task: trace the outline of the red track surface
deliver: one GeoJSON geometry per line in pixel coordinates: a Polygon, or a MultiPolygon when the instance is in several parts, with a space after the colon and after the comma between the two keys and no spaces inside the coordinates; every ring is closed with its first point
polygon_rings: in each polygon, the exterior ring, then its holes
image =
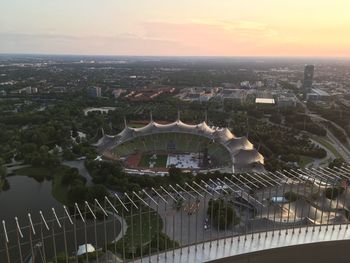
{"type": "Polygon", "coordinates": [[[142,154],[138,153],[134,154],[133,154],[128,157],[126,161],[126,166],[132,168],[137,168],[142,156],[142,154]]]}
{"type": "Polygon", "coordinates": [[[142,157],[142,154],[140,153],[134,153],[136,154],[129,155],[125,162],[125,166],[129,168],[136,169],[145,169],[150,170],[156,172],[167,172],[168,170],[168,168],[164,167],[157,167],[153,168],[143,167],[139,167],[139,163],[142,157]]]}

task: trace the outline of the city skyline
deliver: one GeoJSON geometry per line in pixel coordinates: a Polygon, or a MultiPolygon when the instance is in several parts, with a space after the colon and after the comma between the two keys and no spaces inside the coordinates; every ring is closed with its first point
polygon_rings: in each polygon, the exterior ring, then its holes
{"type": "Polygon", "coordinates": [[[111,0],[102,1],[87,0],[67,1],[15,0],[1,3],[2,14],[0,21],[0,53],[76,54],[81,55],[135,55],[158,56],[287,56],[350,57],[350,39],[349,35],[350,21],[347,12],[350,8],[350,2],[342,0],[308,1],[281,2],[274,0],[259,2],[248,1],[244,3],[235,0],[205,1],[178,1],[174,2],[154,0],[127,1],[111,0]]]}

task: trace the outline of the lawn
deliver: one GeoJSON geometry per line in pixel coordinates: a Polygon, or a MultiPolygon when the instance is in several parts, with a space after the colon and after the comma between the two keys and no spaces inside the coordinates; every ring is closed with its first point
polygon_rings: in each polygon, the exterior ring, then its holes
{"type": "MultiPolygon", "coordinates": [[[[109,246],[111,250],[115,246],[120,253],[122,258],[123,243],[124,241],[125,252],[126,250],[125,257],[130,259],[134,253],[134,257],[140,256],[142,247],[143,255],[148,255],[150,248],[152,253],[156,252],[158,240],[159,237],[159,249],[163,250],[166,248],[171,248],[180,246],[177,242],[173,242],[170,238],[163,233],[162,234],[163,222],[160,216],[156,211],[151,208],[150,212],[148,207],[142,206],[142,215],[134,209],[132,217],[130,212],[125,212],[124,217],[127,223],[128,227],[126,232],[123,238],[119,240],[116,244],[110,244],[109,246]],[[150,213],[150,218],[149,215],[149,211],[150,213]]],[[[120,212],[122,207],[118,207],[120,212]]]]}
{"type": "Polygon", "coordinates": [[[312,162],[313,162],[313,158],[305,156],[300,156],[300,161],[298,163],[301,168],[305,168],[306,166],[312,162]]]}
{"type": "Polygon", "coordinates": [[[143,154],[140,161],[138,165],[140,167],[145,167],[149,168],[150,167],[149,163],[152,161],[155,162],[154,168],[166,167],[166,164],[168,156],[163,154],[157,155],[157,159],[153,160],[151,160],[151,156],[152,158],[153,154],[143,154]]]}
{"type": "Polygon", "coordinates": [[[52,187],[51,192],[53,197],[58,201],[63,204],[68,204],[67,193],[68,189],[61,184],[62,177],[66,171],[71,168],[67,166],[61,165],[57,167],[27,167],[19,169],[15,171],[16,175],[26,176],[31,177],[40,182],[46,179],[48,180],[52,180],[52,187]]]}

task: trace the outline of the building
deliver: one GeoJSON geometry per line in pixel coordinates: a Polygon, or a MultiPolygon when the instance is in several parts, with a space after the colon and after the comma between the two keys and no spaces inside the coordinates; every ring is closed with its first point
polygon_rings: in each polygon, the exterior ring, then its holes
{"type": "Polygon", "coordinates": [[[96,86],[90,86],[92,87],[88,87],[87,90],[87,95],[90,97],[101,97],[101,88],[96,86]]]}
{"type": "Polygon", "coordinates": [[[153,100],[162,95],[166,94],[170,94],[175,93],[176,89],[172,87],[166,87],[148,88],[146,88],[148,87],[140,89],[134,90],[130,92],[125,92],[128,94],[123,95],[123,98],[133,101],[149,101],[153,100]]]}
{"type": "Polygon", "coordinates": [[[314,69],[314,65],[305,65],[304,72],[304,80],[303,82],[304,96],[306,96],[306,94],[310,92],[313,84],[314,69]]]}
{"type": "Polygon", "coordinates": [[[223,101],[228,100],[235,104],[240,104],[244,103],[247,97],[247,93],[245,90],[241,89],[224,89],[219,93],[217,94],[216,99],[223,102],[223,101]]]}
{"type": "Polygon", "coordinates": [[[240,83],[240,87],[242,88],[246,88],[250,89],[251,87],[250,82],[248,81],[243,81],[240,83]]]}
{"type": "Polygon", "coordinates": [[[213,88],[209,87],[192,87],[194,88],[189,88],[183,89],[179,95],[179,98],[184,101],[188,101],[195,102],[193,101],[202,102],[206,102],[213,98],[218,91],[220,89],[217,87],[213,88]]]}
{"type": "Polygon", "coordinates": [[[191,93],[185,94],[187,95],[183,97],[182,100],[187,101],[191,101],[191,102],[195,101],[202,102],[207,102],[213,97],[213,93],[199,92],[197,93],[191,93]]]}
{"type": "Polygon", "coordinates": [[[313,102],[322,101],[327,101],[330,97],[330,96],[327,92],[317,88],[313,88],[315,89],[311,89],[311,92],[307,93],[306,98],[308,101],[315,101],[313,102]]]}
{"type": "Polygon", "coordinates": [[[32,87],[30,86],[26,87],[25,90],[26,94],[32,94],[32,87]]]}
{"type": "Polygon", "coordinates": [[[50,93],[62,93],[66,92],[67,88],[66,90],[66,87],[62,86],[54,86],[56,87],[52,87],[49,92],[50,93]]]}
{"type": "Polygon", "coordinates": [[[290,93],[282,93],[284,94],[279,94],[277,98],[277,103],[278,107],[284,108],[289,107],[295,107],[297,103],[297,100],[294,94],[290,93]]]}
{"type": "Polygon", "coordinates": [[[273,105],[275,104],[275,100],[272,98],[256,98],[255,101],[256,104],[262,104],[273,105]]]}
{"type": "Polygon", "coordinates": [[[209,127],[205,121],[197,124],[187,124],[182,122],[179,118],[174,122],[166,124],[157,123],[152,119],[146,126],[138,128],[133,128],[125,124],[125,128],[117,135],[104,135],[95,145],[100,153],[107,159],[109,153],[113,153],[115,158],[123,158],[131,155],[136,152],[141,153],[153,152],[154,153],[158,152],[170,154],[177,153],[197,153],[202,152],[202,145],[211,145],[206,150],[205,155],[210,156],[210,160],[215,162],[215,169],[233,172],[255,172],[259,173],[264,172],[264,158],[254,147],[247,137],[236,137],[228,128],[216,127],[209,127]]]}
{"type": "Polygon", "coordinates": [[[115,98],[119,98],[124,91],[125,93],[125,90],[121,89],[114,89],[112,92],[113,97],[115,98]]]}

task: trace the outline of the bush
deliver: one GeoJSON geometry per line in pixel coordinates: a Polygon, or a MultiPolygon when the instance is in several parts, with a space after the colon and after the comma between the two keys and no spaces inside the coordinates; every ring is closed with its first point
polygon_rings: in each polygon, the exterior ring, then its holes
{"type": "Polygon", "coordinates": [[[284,193],[284,198],[289,201],[291,202],[295,202],[296,201],[301,198],[300,197],[300,196],[296,193],[292,191],[289,191],[284,193]]]}
{"type": "Polygon", "coordinates": [[[344,160],[341,158],[337,158],[335,159],[330,163],[329,164],[329,168],[340,167],[344,164],[344,160]]]}
{"type": "Polygon", "coordinates": [[[100,201],[104,199],[104,197],[108,195],[108,193],[106,189],[103,185],[96,185],[88,188],[87,199],[88,201],[93,202],[94,199],[96,199],[100,201]]]}
{"type": "Polygon", "coordinates": [[[64,186],[67,186],[71,184],[78,175],[79,177],[79,173],[78,169],[74,168],[69,169],[63,176],[62,179],[62,181],[61,181],[64,186]]]}
{"type": "Polygon", "coordinates": [[[87,197],[88,192],[88,188],[84,186],[79,185],[77,186],[71,187],[71,188],[68,192],[68,199],[71,204],[77,203],[81,203],[85,201],[87,197]]]}
{"type": "Polygon", "coordinates": [[[225,227],[229,227],[233,224],[235,225],[239,223],[240,219],[236,215],[233,205],[227,202],[226,203],[222,198],[216,200],[210,199],[208,208],[207,213],[211,219],[212,217],[213,219],[212,226],[217,227],[221,230],[225,230],[225,227]]]}

